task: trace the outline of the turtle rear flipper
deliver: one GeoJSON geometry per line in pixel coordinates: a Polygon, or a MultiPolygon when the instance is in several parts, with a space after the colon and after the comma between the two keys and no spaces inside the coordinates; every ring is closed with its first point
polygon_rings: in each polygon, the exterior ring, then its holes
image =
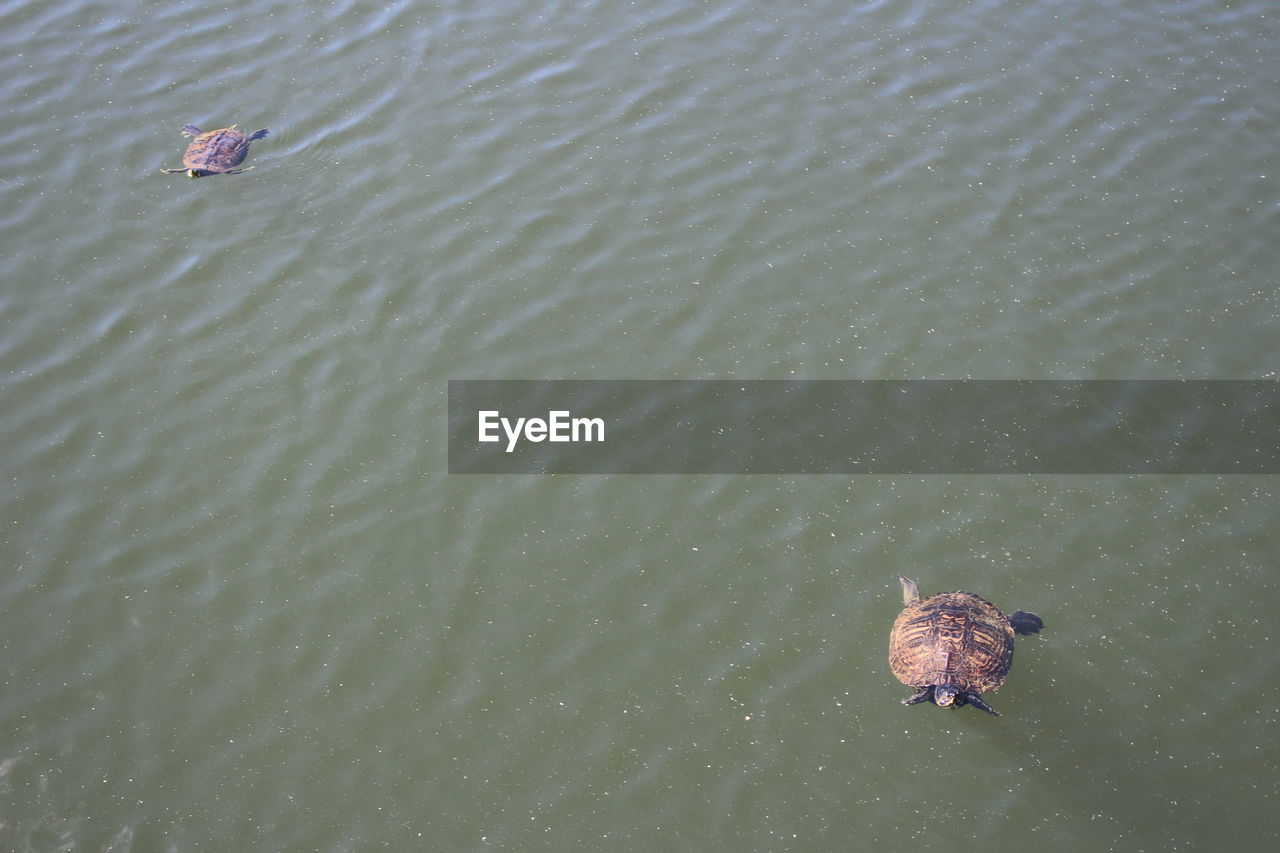
{"type": "Polygon", "coordinates": [[[898,579],[902,587],[904,604],[906,606],[919,602],[920,598],[917,585],[914,581],[903,576],[899,576],[898,579]]]}
{"type": "Polygon", "coordinates": [[[1011,625],[1018,634],[1027,635],[1034,633],[1038,633],[1044,626],[1043,620],[1035,614],[1020,610],[1015,612],[1008,617],[1011,625]]]}

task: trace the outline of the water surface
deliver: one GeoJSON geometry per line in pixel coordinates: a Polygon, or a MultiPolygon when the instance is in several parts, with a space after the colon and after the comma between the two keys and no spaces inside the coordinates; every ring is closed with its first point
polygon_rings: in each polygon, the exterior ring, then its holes
{"type": "Polygon", "coordinates": [[[445,473],[446,383],[450,378],[1062,378],[1276,378],[1278,23],[1268,3],[1051,2],[702,3],[32,3],[0,8],[2,252],[0,256],[0,848],[18,850],[846,850],[854,838],[880,847],[1162,851],[1277,843],[1277,485],[1268,477],[451,477],[445,473]],[[1009,684],[988,699],[1004,716],[903,706],[884,657],[903,572],[931,591],[964,587],[1045,618],[1045,634],[1021,642],[1009,684]],[[250,152],[248,174],[193,181],[157,170],[179,165],[185,124],[272,129],[250,152]]]}

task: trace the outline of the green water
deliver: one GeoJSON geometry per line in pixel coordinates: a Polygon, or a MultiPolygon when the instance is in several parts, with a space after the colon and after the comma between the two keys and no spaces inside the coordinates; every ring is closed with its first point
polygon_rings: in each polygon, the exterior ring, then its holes
{"type": "Polygon", "coordinates": [[[0,8],[5,122],[0,127],[0,439],[0,849],[20,851],[706,850],[993,849],[1166,851],[1275,846],[1280,782],[1276,481],[1269,477],[1099,477],[451,476],[446,473],[448,379],[1276,378],[1277,23],[1267,3],[814,3],[638,3],[32,4],[0,8]],[[901,604],[896,575],[916,577],[924,591],[965,588],[1044,617],[1044,634],[1021,640],[1007,686],[986,698],[1003,716],[899,704],[911,692],[887,671],[887,632],[901,604]],[[157,170],[179,165],[184,124],[272,129],[248,154],[249,173],[194,181],[157,170]]]}

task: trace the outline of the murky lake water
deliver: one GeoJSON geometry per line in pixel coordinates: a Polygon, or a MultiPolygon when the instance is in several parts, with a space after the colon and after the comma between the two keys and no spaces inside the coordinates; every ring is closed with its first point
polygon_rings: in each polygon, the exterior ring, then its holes
{"type": "Polygon", "coordinates": [[[1278,482],[1272,477],[451,477],[445,472],[446,381],[459,378],[1275,378],[1279,367],[1280,21],[1269,2],[899,2],[371,3],[11,3],[0,6],[0,182],[4,244],[0,269],[0,850],[692,850],[1008,849],[1145,851],[1272,848],[1280,837],[1278,482]],[[1021,641],[1009,684],[988,699],[1004,716],[899,705],[910,692],[887,671],[887,632],[901,605],[897,573],[932,591],[964,587],[1045,618],[1045,633],[1021,641]],[[157,171],[180,164],[184,124],[272,129],[249,153],[250,173],[195,181],[157,171]]]}

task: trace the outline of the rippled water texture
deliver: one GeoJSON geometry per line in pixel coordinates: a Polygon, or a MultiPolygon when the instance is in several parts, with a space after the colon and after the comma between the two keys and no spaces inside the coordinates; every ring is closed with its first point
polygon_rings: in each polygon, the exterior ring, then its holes
{"type": "Polygon", "coordinates": [[[13,0],[0,6],[0,224],[0,850],[701,850],[994,849],[1165,851],[1276,847],[1280,780],[1276,482],[1269,477],[451,477],[446,474],[446,380],[468,378],[1276,378],[1280,20],[1267,0],[1156,2],[636,2],[217,4],[13,0]],[[1003,716],[904,706],[885,657],[902,572],[930,591],[965,588],[1044,617],[1045,633],[1021,640],[1009,683],[989,700],[1003,716]],[[247,174],[192,180],[158,171],[181,164],[183,125],[272,130],[249,151],[247,174]]]}

